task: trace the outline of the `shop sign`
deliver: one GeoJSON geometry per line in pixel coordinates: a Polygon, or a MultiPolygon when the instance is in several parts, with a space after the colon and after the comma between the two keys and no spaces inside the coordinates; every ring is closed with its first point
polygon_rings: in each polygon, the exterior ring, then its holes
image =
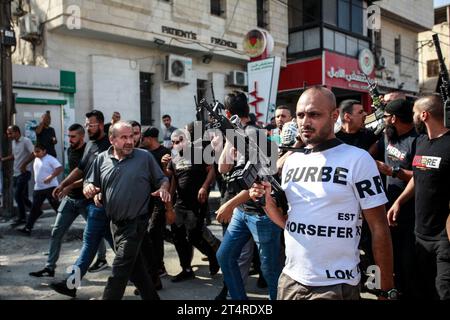
{"type": "Polygon", "coordinates": [[[166,26],[162,26],[162,32],[167,34],[174,35],[176,36],[194,40],[197,40],[197,34],[191,31],[186,31],[179,29],[174,28],[166,26]]]}

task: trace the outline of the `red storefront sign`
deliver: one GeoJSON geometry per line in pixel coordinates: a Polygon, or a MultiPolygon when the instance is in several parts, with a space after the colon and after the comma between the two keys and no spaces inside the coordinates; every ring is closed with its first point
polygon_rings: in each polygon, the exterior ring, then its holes
{"type": "Polygon", "coordinates": [[[307,86],[322,85],[322,60],[321,56],[316,58],[310,59],[292,63],[287,66],[286,68],[282,68],[280,72],[280,77],[278,87],[278,92],[295,90],[299,90],[303,88],[305,83],[307,86]]]}
{"type": "MultiPolygon", "coordinates": [[[[357,59],[325,51],[324,53],[325,61],[324,83],[327,87],[332,88],[334,87],[354,91],[363,92],[367,92],[368,88],[366,79],[359,67],[357,59]]],[[[369,76],[373,81],[373,72],[369,76]]]]}
{"type": "MultiPolygon", "coordinates": [[[[326,51],[324,51],[322,57],[315,58],[291,63],[285,68],[281,69],[279,84],[278,88],[279,92],[294,90],[299,90],[303,88],[305,83],[307,87],[317,85],[324,85],[330,88],[338,88],[361,92],[367,92],[367,83],[363,74],[359,68],[357,59],[326,51]]],[[[373,80],[373,73],[368,77],[373,80]]]]}

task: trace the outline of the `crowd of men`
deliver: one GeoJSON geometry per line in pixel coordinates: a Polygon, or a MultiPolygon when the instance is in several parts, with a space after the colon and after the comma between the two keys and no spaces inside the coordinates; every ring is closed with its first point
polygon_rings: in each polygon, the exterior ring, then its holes
{"type": "MultiPolygon", "coordinates": [[[[51,283],[50,287],[59,293],[75,297],[78,288],[68,285],[75,274],[81,279],[89,271],[98,271],[107,266],[104,239],[116,253],[102,299],[121,299],[130,280],[142,299],[157,300],[162,287],[160,276],[164,274],[164,233],[168,224],[179,259],[181,271],[172,278],[173,282],[187,281],[196,277],[191,265],[194,247],[203,253],[209,264],[210,275],[222,270],[224,286],[215,299],[248,300],[245,286],[252,263],[258,266],[261,281],[266,285],[270,299],[291,300],[313,299],[358,300],[362,291],[372,292],[382,299],[450,299],[450,241],[449,190],[446,186],[450,180],[450,131],[443,124],[444,110],[440,96],[422,97],[412,102],[399,92],[385,95],[382,100],[385,105],[383,119],[378,120],[385,130],[375,133],[365,127],[366,111],[358,100],[344,100],[338,106],[333,92],[323,87],[313,87],[304,91],[299,98],[294,116],[290,107],[283,105],[276,109],[273,125],[262,128],[251,115],[246,95],[242,92],[229,93],[224,100],[224,116],[234,119],[235,130],[244,137],[264,136],[256,142],[270,160],[272,182],[258,180],[249,188],[236,188],[233,178],[248,167],[249,155],[230,140],[213,133],[199,143],[195,136],[195,123],[189,123],[182,129],[173,128],[169,114],[162,117],[164,125],[163,139],[159,140],[159,130],[153,126],[143,130],[137,121],[120,121],[120,113],[114,112],[111,123],[105,124],[103,112],[95,109],[87,113],[85,125],[73,124],[67,129],[70,146],[67,151],[70,173],[59,184],[56,179],[63,169],[53,154],[56,138],[33,146],[28,138],[22,136],[17,126],[8,127],[7,133],[13,144],[13,154],[1,159],[14,161],[15,199],[19,208],[19,216],[12,226],[26,225],[18,231],[30,236],[35,222],[40,217],[42,202],[47,198],[57,213],[50,240],[48,260],[43,269],[29,274],[35,277],[54,277],[63,237],[79,214],[87,220],[80,255],[72,267],[73,273],[65,279],[51,283]],[[217,221],[223,225],[223,241],[214,236],[205,223],[209,215],[208,196],[216,182],[221,192],[221,204],[216,213],[217,221]],[[195,150],[211,147],[218,162],[194,159],[195,150]],[[29,166],[33,160],[35,181],[32,203],[28,199],[27,183],[31,176],[29,166]],[[277,180],[283,192],[273,190],[277,180]],[[32,208],[26,220],[26,207],[32,208]]],[[[35,132],[42,134],[50,125],[48,113],[35,132]]]]}

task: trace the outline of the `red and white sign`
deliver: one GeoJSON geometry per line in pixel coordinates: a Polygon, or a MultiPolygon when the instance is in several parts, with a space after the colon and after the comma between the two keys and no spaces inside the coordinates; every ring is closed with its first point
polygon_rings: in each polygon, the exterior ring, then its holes
{"type": "Polygon", "coordinates": [[[280,57],[273,57],[248,63],[247,67],[248,71],[248,83],[250,111],[256,115],[257,121],[265,124],[269,121],[275,110],[276,106],[276,101],[280,70],[281,61],[280,57]]]}
{"type": "MultiPolygon", "coordinates": [[[[332,52],[324,51],[324,57],[325,61],[324,84],[330,88],[334,87],[339,88],[362,92],[367,92],[368,88],[366,79],[359,67],[357,59],[343,56],[332,52]]],[[[373,70],[371,74],[368,75],[369,78],[373,78],[373,70]]]]}

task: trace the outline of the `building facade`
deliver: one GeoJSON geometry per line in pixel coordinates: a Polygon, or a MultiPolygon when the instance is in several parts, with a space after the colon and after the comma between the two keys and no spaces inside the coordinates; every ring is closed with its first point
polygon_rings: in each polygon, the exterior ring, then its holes
{"type": "Polygon", "coordinates": [[[368,111],[372,100],[367,93],[367,78],[377,82],[381,93],[396,90],[402,90],[413,96],[419,92],[418,73],[417,32],[431,28],[433,4],[432,0],[420,1],[378,1],[348,0],[324,0],[320,1],[306,0],[293,0],[289,2],[289,44],[287,52],[287,67],[281,70],[278,102],[294,106],[300,94],[305,88],[315,85],[327,86],[334,92],[339,102],[348,98],[360,100],[368,111]]]}
{"type": "MultiPolygon", "coordinates": [[[[154,125],[161,128],[161,115],[171,114],[173,125],[179,127],[195,119],[195,109],[194,96],[211,98],[211,84],[214,89],[216,99],[222,100],[225,94],[234,89],[246,89],[247,84],[233,76],[236,70],[245,72],[248,59],[241,46],[245,35],[251,29],[262,28],[270,32],[275,41],[274,54],[282,57],[286,64],[286,49],[288,41],[287,8],[283,1],[225,0],[193,0],[189,1],[175,0],[168,1],[160,0],[87,0],[36,0],[24,9],[37,21],[39,34],[34,40],[32,34],[25,34],[23,30],[15,31],[28,41],[20,40],[14,56],[14,63],[27,64],[74,71],[76,75],[75,116],[76,121],[84,121],[84,113],[95,108],[103,111],[107,120],[115,110],[121,112],[122,118],[140,121],[144,125],[154,125]]],[[[27,24],[17,23],[23,29],[27,24]]],[[[24,20],[26,15],[22,15],[18,20],[24,20]]]]}
{"type": "Polygon", "coordinates": [[[421,94],[431,94],[437,92],[437,88],[439,77],[439,73],[440,69],[435,47],[432,38],[432,34],[438,34],[440,42],[441,51],[445,61],[444,61],[448,69],[448,62],[450,58],[450,35],[449,28],[450,6],[445,6],[443,7],[435,8],[434,13],[434,25],[432,30],[420,33],[419,36],[419,74],[420,90],[421,94]]]}

